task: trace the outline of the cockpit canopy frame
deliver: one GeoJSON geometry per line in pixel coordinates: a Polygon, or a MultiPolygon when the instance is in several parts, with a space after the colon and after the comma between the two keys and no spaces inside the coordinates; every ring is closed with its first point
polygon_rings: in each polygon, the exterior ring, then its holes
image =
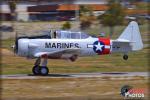
{"type": "Polygon", "coordinates": [[[57,37],[55,38],[62,39],[85,39],[89,37],[91,37],[87,34],[82,32],[70,31],[62,30],[58,30],[57,32],[56,30],[56,35],[57,37]]]}
{"type": "Polygon", "coordinates": [[[78,31],[80,32],[73,31],[63,30],[58,30],[54,31],[50,30],[52,31],[45,31],[41,32],[42,34],[41,35],[31,36],[24,36],[18,37],[18,39],[22,38],[35,39],[85,39],[90,37],[91,36],[83,32],[78,31]]]}

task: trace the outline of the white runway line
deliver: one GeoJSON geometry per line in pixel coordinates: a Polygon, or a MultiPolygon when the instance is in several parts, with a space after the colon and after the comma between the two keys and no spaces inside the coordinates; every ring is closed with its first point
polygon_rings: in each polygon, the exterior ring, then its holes
{"type": "Polygon", "coordinates": [[[50,74],[47,76],[35,76],[31,74],[30,75],[26,74],[22,74],[10,75],[0,75],[0,78],[3,79],[33,79],[48,78],[81,78],[96,77],[106,77],[104,76],[111,77],[131,77],[136,76],[149,77],[149,73],[147,72],[100,72],[98,73],[62,73],[50,74]]]}

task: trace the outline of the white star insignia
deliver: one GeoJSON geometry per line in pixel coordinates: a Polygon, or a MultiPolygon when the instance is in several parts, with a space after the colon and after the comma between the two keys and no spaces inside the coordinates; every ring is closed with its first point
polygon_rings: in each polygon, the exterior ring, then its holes
{"type": "Polygon", "coordinates": [[[96,52],[98,50],[102,51],[102,47],[104,47],[104,45],[101,45],[99,41],[97,45],[95,45],[96,47],[96,52]]]}

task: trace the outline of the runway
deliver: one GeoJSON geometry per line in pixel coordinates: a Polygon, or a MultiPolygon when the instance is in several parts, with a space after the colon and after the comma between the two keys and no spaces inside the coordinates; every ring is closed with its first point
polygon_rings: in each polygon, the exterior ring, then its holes
{"type": "Polygon", "coordinates": [[[129,77],[127,78],[138,76],[145,77],[149,77],[149,73],[147,72],[99,72],[97,73],[62,73],[50,74],[47,76],[36,76],[32,74],[23,74],[7,75],[0,75],[0,78],[3,79],[33,79],[48,78],[81,78],[96,77],[111,77],[113,78],[118,77],[116,78],[121,77],[119,78],[124,77],[129,77]]]}

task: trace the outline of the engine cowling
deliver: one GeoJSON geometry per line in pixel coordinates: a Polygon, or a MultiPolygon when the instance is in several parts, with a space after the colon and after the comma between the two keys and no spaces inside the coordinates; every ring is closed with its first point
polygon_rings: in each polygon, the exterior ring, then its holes
{"type": "Polygon", "coordinates": [[[27,57],[28,56],[29,48],[29,39],[24,39],[26,38],[22,39],[19,39],[18,42],[18,55],[20,56],[27,57]]]}

